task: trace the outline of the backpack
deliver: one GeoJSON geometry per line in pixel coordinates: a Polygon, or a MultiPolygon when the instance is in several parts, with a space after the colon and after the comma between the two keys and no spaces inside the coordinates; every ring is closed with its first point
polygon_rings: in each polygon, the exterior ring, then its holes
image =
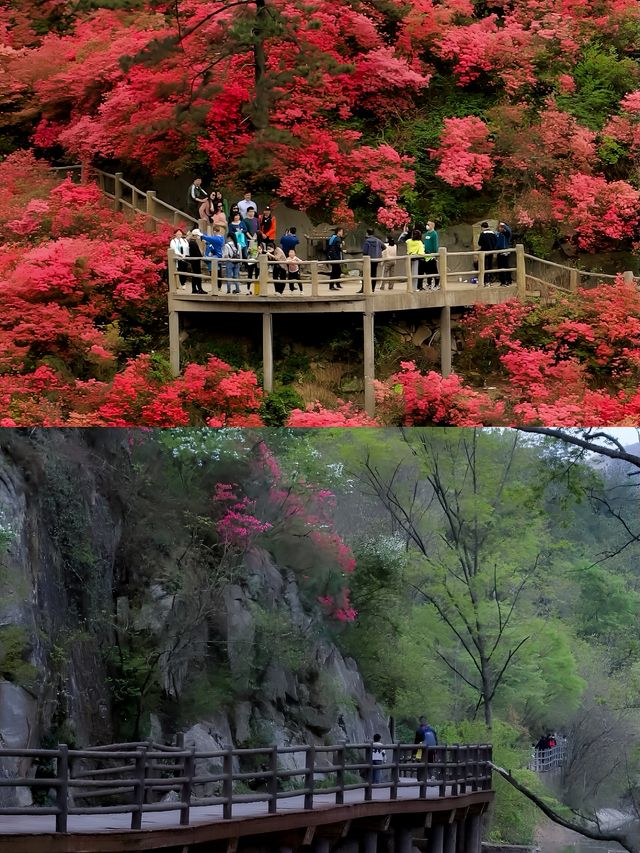
{"type": "Polygon", "coordinates": [[[329,239],[327,245],[326,255],[328,260],[340,260],[341,248],[341,241],[339,237],[334,234],[329,239]]]}
{"type": "Polygon", "coordinates": [[[424,742],[426,746],[433,746],[437,745],[435,732],[431,728],[427,728],[424,733],[424,742]]]}

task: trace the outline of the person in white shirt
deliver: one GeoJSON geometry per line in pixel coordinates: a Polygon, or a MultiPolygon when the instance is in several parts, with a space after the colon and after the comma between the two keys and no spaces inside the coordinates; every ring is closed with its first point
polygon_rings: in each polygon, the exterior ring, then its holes
{"type": "Polygon", "coordinates": [[[373,767],[372,774],[372,784],[377,784],[381,782],[381,772],[380,765],[386,763],[386,751],[381,744],[381,734],[374,734],[373,738],[372,753],[372,763],[373,767]]]}
{"type": "Polygon", "coordinates": [[[395,271],[397,254],[397,247],[393,237],[388,237],[382,255],[382,282],[379,289],[384,291],[386,282],[388,281],[388,290],[394,290],[394,281],[387,280],[395,275],[395,271]]]}
{"type": "Polygon", "coordinates": [[[248,210],[251,206],[257,215],[258,211],[258,207],[256,202],[252,200],[252,195],[251,191],[246,191],[244,194],[244,198],[237,203],[237,206],[240,212],[242,219],[246,219],[248,210]]]}
{"type": "Polygon", "coordinates": [[[180,285],[185,286],[190,280],[189,276],[181,274],[191,269],[188,260],[186,260],[189,256],[189,244],[182,229],[178,228],[174,230],[174,235],[170,243],[170,248],[176,254],[177,269],[179,273],[180,285]]]}

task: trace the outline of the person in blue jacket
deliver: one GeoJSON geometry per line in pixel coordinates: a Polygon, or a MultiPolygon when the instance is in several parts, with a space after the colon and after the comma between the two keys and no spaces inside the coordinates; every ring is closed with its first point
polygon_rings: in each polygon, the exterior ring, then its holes
{"type": "MultiPolygon", "coordinates": [[[[212,236],[203,234],[199,231],[194,230],[192,233],[199,235],[199,239],[205,243],[205,258],[217,258],[221,260],[225,239],[219,226],[214,226],[212,236]]],[[[221,281],[218,276],[218,290],[221,290],[221,281]]],[[[211,262],[207,262],[207,267],[211,272],[211,262]]]]}
{"type": "MultiPolygon", "coordinates": [[[[496,234],[496,248],[499,249],[497,258],[498,264],[498,269],[504,269],[512,266],[512,262],[513,254],[504,250],[511,248],[512,232],[511,228],[505,222],[500,222],[496,234]]],[[[512,284],[512,274],[510,270],[498,272],[500,286],[508,286],[512,284]]]]}

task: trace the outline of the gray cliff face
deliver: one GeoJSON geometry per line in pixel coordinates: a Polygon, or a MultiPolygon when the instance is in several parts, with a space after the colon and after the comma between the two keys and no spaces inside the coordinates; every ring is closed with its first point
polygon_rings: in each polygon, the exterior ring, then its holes
{"type": "MultiPolygon", "coordinates": [[[[159,651],[159,685],[166,702],[177,708],[185,691],[198,685],[203,665],[225,668],[233,700],[198,708],[197,716],[177,720],[160,711],[145,719],[146,733],[158,740],[170,740],[178,729],[186,730],[186,743],[204,750],[229,745],[319,743],[368,740],[377,731],[389,737],[383,712],[367,692],[356,665],[317,631],[301,600],[293,573],[276,566],[268,553],[255,549],[244,555],[241,572],[219,581],[213,608],[193,618],[191,599],[179,599],[165,579],[165,569],[184,552],[184,543],[176,542],[171,550],[144,555],[147,563],[159,565],[157,581],[135,589],[135,613],[128,565],[122,565],[127,546],[127,506],[115,482],[127,466],[127,442],[115,431],[99,430],[100,437],[77,430],[46,430],[36,435],[5,435],[0,446],[0,527],[9,537],[0,562],[0,746],[22,748],[67,741],[82,745],[112,742],[119,729],[105,649],[113,648],[125,631],[145,631],[159,651]],[[17,630],[21,642],[17,663],[15,645],[9,661],[7,638],[17,630]],[[280,642],[286,632],[293,638],[285,646],[280,642]],[[217,649],[215,661],[208,660],[211,647],[217,649]],[[185,641],[184,625],[190,625],[185,641]]],[[[1,775],[25,772],[16,761],[0,762],[1,775]]],[[[291,767],[304,763],[301,753],[290,755],[291,767]]]]}

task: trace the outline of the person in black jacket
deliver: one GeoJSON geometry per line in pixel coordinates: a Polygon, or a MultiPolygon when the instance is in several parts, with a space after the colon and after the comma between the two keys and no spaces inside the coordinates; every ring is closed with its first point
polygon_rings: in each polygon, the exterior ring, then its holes
{"type": "Polygon", "coordinates": [[[494,267],[495,250],[497,246],[497,239],[496,234],[489,226],[488,222],[484,221],[481,225],[482,229],[478,239],[478,247],[485,255],[485,276],[484,285],[487,286],[495,281],[491,271],[494,267]]]}
{"type": "Polygon", "coordinates": [[[342,271],[344,229],[339,227],[334,230],[334,234],[329,239],[327,251],[327,258],[330,263],[330,271],[329,290],[334,290],[343,288],[340,282],[342,271]]]}
{"type": "Polygon", "coordinates": [[[193,232],[189,231],[186,238],[188,242],[189,250],[189,265],[194,275],[191,280],[193,294],[203,295],[207,292],[202,288],[202,257],[203,257],[199,242],[197,238],[200,236],[200,232],[197,228],[193,232]]]}
{"type": "MultiPolygon", "coordinates": [[[[512,230],[505,222],[500,222],[496,236],[496,247],[498,250],[497,261],[498,259],[498,269],[504,269],[512,266],[512,254],[506,251],[511,248],[512,230]]],[[[498,273],[501,286],[508,286],[512,284],[512,274],[510,270],[506,270],[498,273]]]]}

